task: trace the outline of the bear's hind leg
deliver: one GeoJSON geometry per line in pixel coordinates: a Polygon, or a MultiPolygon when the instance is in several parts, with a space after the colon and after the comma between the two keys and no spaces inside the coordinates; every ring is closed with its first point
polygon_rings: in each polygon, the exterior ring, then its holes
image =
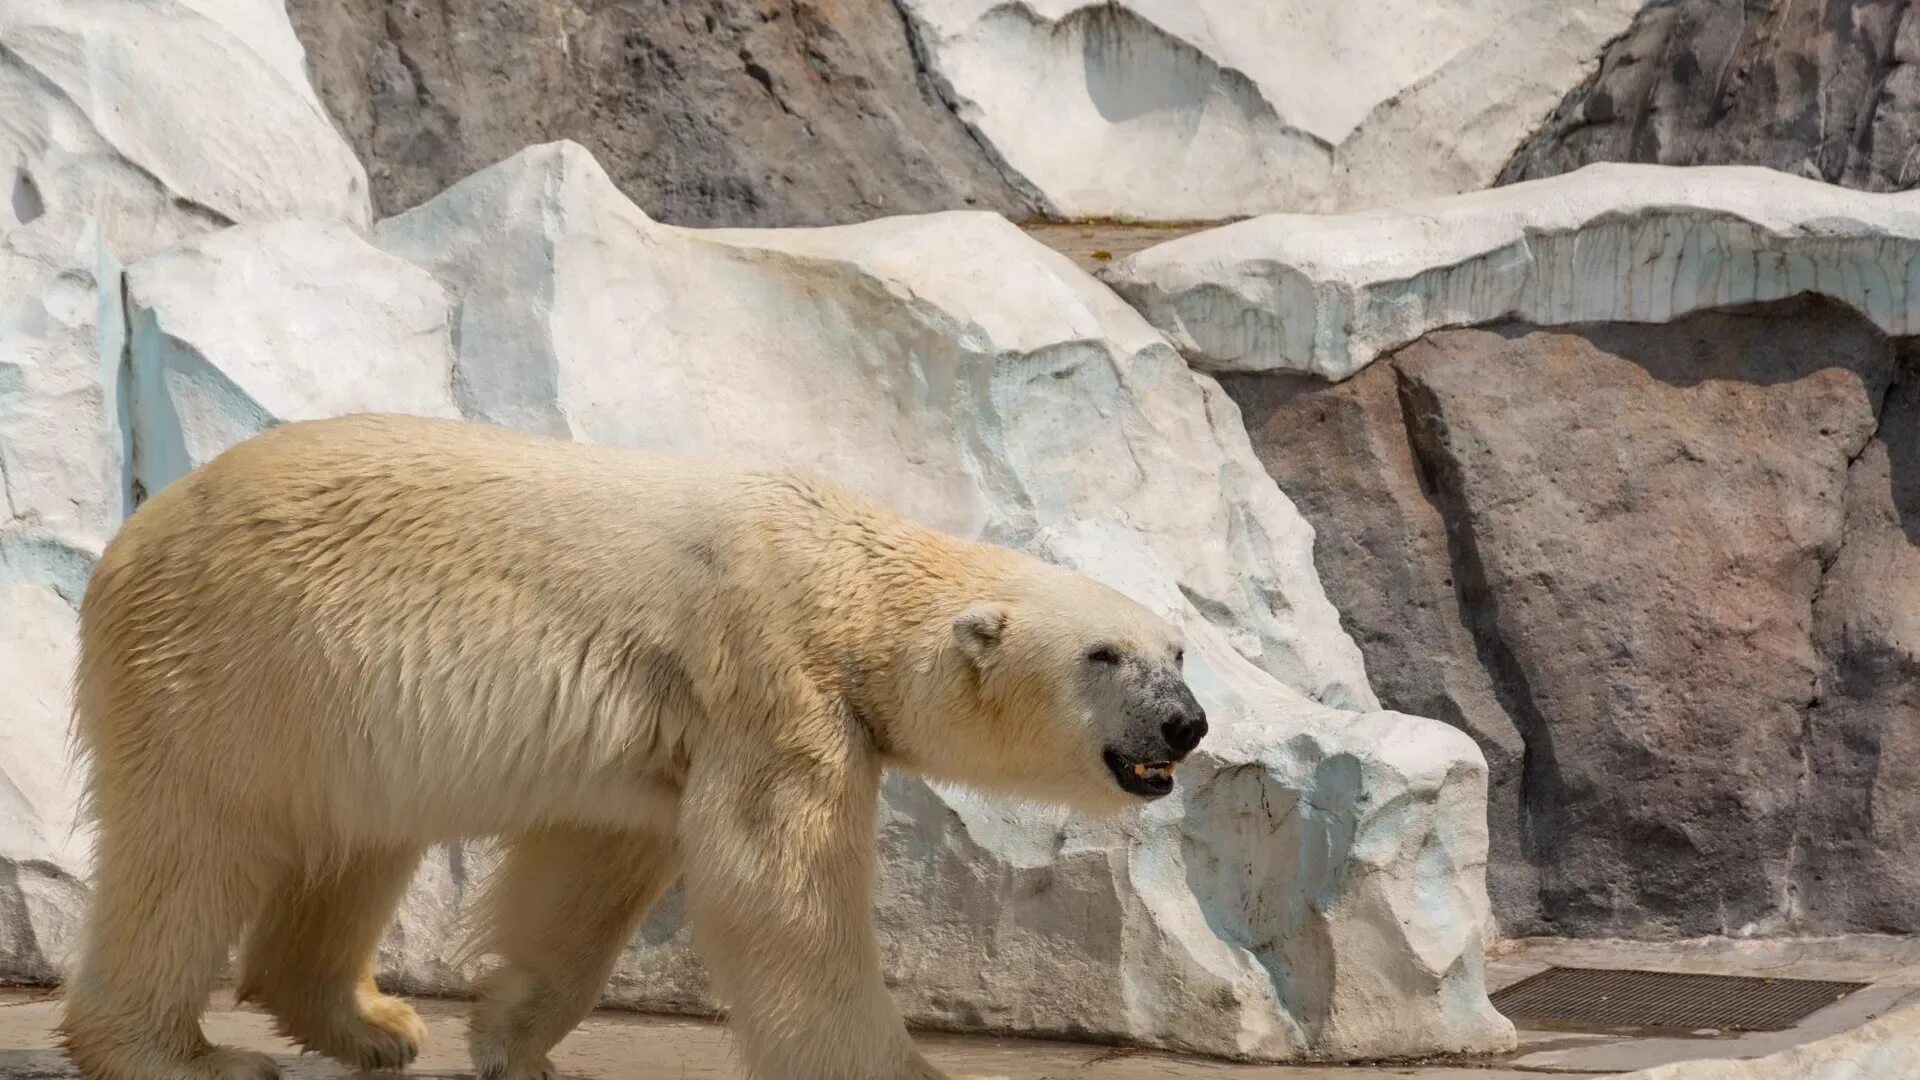
{"type": "Polygon", "coordinates": [[[371,977],[377,945],[421,858],[420,848],[409,846],[353,852],[341,866],[316,879],[294,875],[273,892],[244,949],[239,998],[262,1006],[275,1016],[279,1032],[306,1048],[361,1070],[396,1069],[412,1063],[425,1039],[425,1026],[409,1004],[380,992],[371,977]]]}
{"type": "Polygon", "coordinates": [[[244,838],[214,831],[196,821],[192,835],[170,836],[164,831],[184,818],[147,805],[129,812],[101,812],[94,890],[89,906],[81,962],[67,985],[58,1036],[68,1055],[88,1080],[275,1080],[280,1071],[268,1055],[209,1044],[198,1020],[242,926],[257,908],[269,874],[244,860],[251,853],[244,838]]]}
{"type": "Polygon", "coordinates": [[[516,838],[482,903],[479,927],[481,948],[505,961],[485,979],[470,1022],[470,1049],[480,1080],[537,1080],[554,1076],[547,1053],[593,1009],[620,953],[646,912],[678,875],[678,856],[673,838],[649,832],[552,827],[516,838]]]}

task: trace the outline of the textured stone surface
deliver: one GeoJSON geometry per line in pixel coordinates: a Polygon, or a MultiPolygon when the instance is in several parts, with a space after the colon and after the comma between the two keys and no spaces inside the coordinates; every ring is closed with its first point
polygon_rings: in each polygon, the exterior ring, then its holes
{"type": "Polygon", "coordinates": [[[1521,844],[1521,774],[1525,743],[1470,626],[1483,597],[1464,598],[1456,588],[1446,520],[1408,440],[1400,374],[1385,361],[1338,385],[1291,373],[1222,376],[1222,384],[1241,408],[1261,461],[1315,528],[1315,562],[1345,627],[1362,648],[1373,687],[1383,701],[1404,712],[1442,719],[1472,735],[1485,753],[1490,772],[1489,817],[1491,846],[1487,885],[1504,932],[1518,934],[1539,926],[1538,872],[1521,844]]]}
{"type": "Polygon", "coordinates": [[[658,220],[695,225],[793,225],[838,223],[891,214],[974,207],[1023,216],[1030,211],[919,73],[902,17],[889,0],[652,0],[615,4],[584,0],[476,0],[454,4],[412,0],[288,0],[320,93],[369,168],[375,200],[384,215],[416,206],[476,169],[494,164],[531,144],[567,137],[593,149],[625,192],[658,220]]]}
{"type": "MultiPolygon", "coordinates": [[[[1193,686],[1218,724],[1175,795],[1135,818],[1105,825],[893,778],[883,805],[876,914],[895,991],[912,1020],[949,1028],[1102,1036],[1239,1057],[1286,1059],[1374,1057],[1508,1047],[1513,1031],[1485,1001],[1485,763],[1468,738],[1437,722],[1380,711],[1311,569],[1309,530],[1260,469],[1230,400],[1099,285],[995,215],[950,214],[812,232],[686,231],[653,223],[626,201],[583,149],[565,144],[532,149],[377,230],[380,247],[433,273],[445,299],[410,285],[419,274],[328,229],[290,239],[285,228],[236,230],[130,269],[134,385],[146,388],[161,357],[172,402],[179,371],[196,371],[193,399],[226,415],[179,442],[189,465],[282,413],[343,407],[329,387],[403,383],[401,371],[317,381],[312,367],[340,355],[377,352],[436,381],[453,342],[455,402],[465,414],[570,437],[815,467],[935,525],[1020,546],[1114,583],[1188,628],[1193,686]],[[309,382],[264,391],[257,359],[272,353],[309,382]]],[[[383,951],[383,969],[402,986],[458,991],[473,971],[454,962],[458,914],[493,856],[478,844],[430,859],[383,951]]],[[[715,1007],[671,895],[626,953],[609,998],[644,1008],[704,1011],[715,1007]]],[[[184,412],[134,411],[141,446],[184,412]]]]}
{"type": "MultiPolygon", "coordinates": [[[[1478,883],[1449,880],[1427,899],[1401,893],[1414,851],[1380,833],[1369,855],[1367,806],[1385,807],[1404,784],[1415,831],[1438,837],[1452,801],[1477,785],[1427,725],[1400,719],[1321,716],[1330,729],[1280,735],[1312,712],[1248,660],[1327,700],[1365,706],[1372,700],[1312,578],[1298,518],[1270,486],[1247,483],[1256,467],[1230,405],[1133,315],[1065,262],[990,216],[947,215],[814,233],[684,233],[652,225],[626,205],[575,148],[535,150],[380,228],[381,245],[433,269],[459,301],[463,405],[470,414],[580,438],[684,449],[727,447],[732,457],[819,467],[934,524],[1027,547],[1112,581],[1188,625],[1205,653],[1194,676],[1214,715],[1245,717],[1240,744],[1223,734],[1214,777],[1197,771],[1181,805],[1121,833],[895,780],[888,797],[880,918],[909,1015],[946,1026],[1109,1033],[1239,1055],[1337,1054],[1424,1038],[1436,1022],[1484,1041],[1497,1026],[1462,988],[1478,883]],[[1432,934],[1439,940],[1411,965],[1436,996],[1386,1012],[1357,1005],[1432,934]],[[1376,957],[1372,974],[1328,960],[1349,950],[1376,957]],[[1249,860],[1242,835],[1296,856],[1249,860]],[[1283,877],[1303,907],[1267,908],[1283,877]],[[1382,880],[1351,872],[1355,860],[1380,859],[1382,880]],[[1353,812],[1354,840],[1323,827],[1353,812]],[[1231,943],[1287,942],[1266,956],[1231,943]],[[1380,772],[1375,746],[1394,747],[1394,765],[1380,772]],[[983,971],[980,954],[1023,960],[983,971]]],[[[678,1006],[705,993],[687,984],[671,907],[643,937],[622,984],[635,1003],[678,1006]]],[[[1451,840],[1436,842],[1417,876],[1444,881],[1471,862],[1451,840]]]]}
{"type": "Polygon", "coordinates": [[[1882,409],[1877,437],[1853,460],[1846,491],[1843,544],[1825,574],[1814,610],[1814,640],[1823,664],[1809,718],[1808,785],[1821,796],[1808,802],[1796,884],[1801,903],[1822,925],[1910,933],[1920,925],[1920,709],[1920,360],[1910,342],[1882,409]]]}
{"type": "Polygon", "coordinates": [[[1920,1006],[1911,1006],[1876,1019],[1852,1030],[1756,1059],[1680,1062],[1625,1074],[1620,1080],[1920,1080],[1920,1006]]]}
{"type": "Polygon", "coordinates": [[[1486,187],[1551,105],[1581,80],[1604,43],[1625,29],[1646,0],[1312,0],[1283,4],[1222,0],[1032,0],[900,0],[911,16],[928,69],[958,113],[1016,176],[1060,216],[1164,220],[1211,219],[1269,212],[1343,209],[1486,187]]]}
{"type": "Polygon", "coordinates": [[[1597,161],[1627,161],[1682,165],[1751,164],[1875,191],[1910,188],[1920,177],[1920,159],[1912,152],[1920,123],[1920,11],[1905,0],[1830,0],[1819,4],[1784,0],[1675,0],[1646,7],[1627,34],[1606,47],[1597,76],[1570,92],[1501,172],[1503,183],[1554,175],[1597,161]]]}
{"type": "Polygon", "coordinates": [[[1920,333],[1920,196],[1864,194],[1763,169],[1602,164],[1565,176],[1381,211],[1334,216],[1272,215],[1190,235],[1137,253],[1103,274],[1194,362],[1212,370],[1295,370],[1340,380],[1431,330],[1513,319],[1544,325],[1605,321],[1666,322],[1694,311],[1815,292],[1854,306],[1890,335],[1920,333]]]}
{"type": "Polygon", "coordinates": [[[121,327],[117,268],[93,221],[56,212],[0,237],[0,688],[0,872],[0,977],[43,979],[56,975],[65,961],[83,892],[76,879],[84,862],[88,835],[75,824],[75,777],[66,770],[66,736],[78,601],[97,554],[123,514],[125,450],[118,425],[121,327]]]}
{"type": "Polygon", "coordinates": [[[1899,369],[1896,346],[1857,315],[1829,303],[1801,302],[1686,318],[1668,326],[1608,325],[1558,331],[1512,325],[1434,333],[1349,381],[1331,386],[1289,374],[1232,377],[1225,385],[1244,408],[1261,459],[1317,527],[1317,561],[1388,706],[1446,718],[1476,735],[1492,763],[1493,893],[1504,932],[1638,935],[1900,929],[1920,926],[1911,886],[1913,791],[1912,619],[1920,604],[1906,519],[1920,509],[1906,471],[1888,464],[1911,456],[1910,390],[1887,390],[1899,369]]]}
{"type": "Polygon", "coordinates": [[[0,200],[0,231],[52,211],[96,216],[116,253],[130,261],[176,239],[232,223],[304,217],[366,226],[370,215],[365,172],[327,117],[302,71],[302,53],[276,0],[9,0],[0,7],[0,200]]]}
{"type": "Polygon", "coordinates": [[[218,451],[275,423],[377,409],[456,417],[450,319],[446,295],[427,273],[379,251],[345,226],[283,221],[270,225],[232,228],[177,245],[131,267],[126,275],[132,380],[133,477],[141,492],[153,493],[218,451]],[[358,282],[353,290],[340,289],[340,282],[358,282]]]}
{"type": "Polygon", "coordinates": [[[993,214],[951,214],[889,219],[833,231],[681,230],[654,224],[619,194],[580,146],[553,143],[470,178],[430,205],[380,224],[378,245],[436,274],[457,301],[461,408],[472,417],[587,441],[692,449],[725,447],[733,460],[816,467],[943,529],[1044,546],[1064,560],[1110,560],[1134,573],[1152,573],[1167,602],[1207,614],[1235,648],[1318,701],[1349,709],[1374,705],[1358,655],[1314,577],[1306,525],[1255,462],[1235,412],[1211,379],[1192,375],[1156,333],[1100,286],[993,214]]]}

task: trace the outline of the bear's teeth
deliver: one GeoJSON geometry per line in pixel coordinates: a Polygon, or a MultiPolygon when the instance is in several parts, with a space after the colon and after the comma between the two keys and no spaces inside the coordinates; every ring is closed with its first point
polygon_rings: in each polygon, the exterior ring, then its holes
{"type": "Polygon", "coordinates": [[[1135,774],[1142,779],[1159,780],[1171,778],[1174,763],[1136,763],[1131,767],[1135,774]]]}

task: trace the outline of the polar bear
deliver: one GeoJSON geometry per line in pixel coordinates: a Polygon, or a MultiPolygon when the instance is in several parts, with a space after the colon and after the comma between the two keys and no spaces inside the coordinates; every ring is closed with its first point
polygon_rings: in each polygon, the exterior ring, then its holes
{"type": "Polygon", "coordinates": [[[1182,675],[1182,636],[1120,593],[1026,555],[926,530],[806,474],[735,471],[715,462],[524,435],[479,423],[370,414],[280,426],[233,447],[142,505],[106,549],[84,595],[75,720],[97,832],[96,883],[61,1025],[62,1043],[86,1076],[112,1080],[249,1080],[276,1075],[269,1057],[208,1044],[197,1020],[233,944],[242,937],[239,989],[303,1046],[364,1069],[409,1063],[424,1034],[414,1010],[373,985],[375,948],[426,846],[466,837],[499,836],[508,851],[480,906],[478,946],[498,960],[471,1013],[470,1052],[485,1080],[550,1077],[549,1050],[593,1007],[621,949],[652,902],[683,874],[694,935],[754,1077],[889,1080],[941,1076],[915,1050],[884,984],[869,919],[876,795],[885,769],[1106,813],[1164,795],[1207,724],[1182,675]]]}

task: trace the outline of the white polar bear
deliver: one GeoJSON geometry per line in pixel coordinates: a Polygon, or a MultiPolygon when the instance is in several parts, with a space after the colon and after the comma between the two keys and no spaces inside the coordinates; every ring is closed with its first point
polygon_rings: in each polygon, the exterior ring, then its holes
{"type": "Polygon", "coordinates": [[[929,531],[800,474],[739,472],[685,458],[582,445],[458,421],[367,415],[282,426],[234,447],[139,508],[105,552],[84,597],[76,708],[98,834],[96,886],[61,1028],[65,1047],[86,1075],[104,1080],[250,1080],[276,1074],[267,1056],[209,1045],[197,1022],[231,945],[247,927],[239,988],[304,1046],[362,1068],[409,1063],[424,1033],[414,1010],[373,986],[374,949],[426,846],[469,836],[500,836],[509,852],[481,907],[479,945],[501,960],[474,1008],[469,1042],[486,1080],[548,1077],[548,1051],[593,1007],[621,949],[654,899],[683,871],[695,936],[755,1077],[890,1080],[940,1076],[915,1050],[884,984],[868,916],[876,797],[884,768],[1106,812],[1169,792],[1173,766],[1202,739],[1206,720],[1181,676],[1177,631],[1108,587],[1014,552],[929,531]]]}

